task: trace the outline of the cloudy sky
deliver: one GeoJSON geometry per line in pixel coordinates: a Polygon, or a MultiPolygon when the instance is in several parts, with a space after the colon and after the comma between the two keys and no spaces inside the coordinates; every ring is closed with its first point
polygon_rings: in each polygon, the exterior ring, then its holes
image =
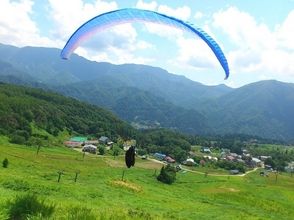
{"type": "Polygon", "coordinates": [[[120,0],[0,0],[0,43],[13,45],[21,47],[26,46],[36,46],[53,47],[62,49],[67,40],[78,27],[91,18],[105,12],[122,8],[138,8],[152,10],[187,21],[204,30],[212,36],[219,44],[227,57],[231,73],[229,79],[224,81],[225,74],[220,65],[206,44],[191,34],[165,26],[147,23],[134,23],[115,26],[98,33],[78,48],[75,52],[91,60],[100,61],[105,61],[117,64],[126,63],[137,63],[161,67],[172,73],[183,75],[191,79],[209,85],[224,84],[235,87],[261,80],[270,79],[294,83],[294,0],[228,0],[224,1],[218,0],[120,0]]]}

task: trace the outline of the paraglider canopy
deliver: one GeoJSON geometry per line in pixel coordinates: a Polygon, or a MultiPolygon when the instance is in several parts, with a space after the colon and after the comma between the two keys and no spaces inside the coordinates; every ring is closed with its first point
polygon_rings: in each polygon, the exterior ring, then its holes
{"type": "Polygon", "coordinates": [[[146,22],[157,23],[170,26],[184,30],[192,33],[198,36],[208,45],[215,55],[224,70],[226,75],[225,79],[229,78],[229,69],[228,65],[227,60],[219,45],[216,42],[216,41],[200,28],[194,27],[189,23],[183,21],[176,18],[165,15],[157,12],[146,10],[131,8],[127,8],[108,12],[97,16],[91,19],[78,28],[72,35],[67,42],[63,49],[61,53],[61,58],[65,59],[69,59],[70,56],[74,51],[81,43],[87,39],[94,33],[100,31],[109,27],[124,23],[139,22],[146,22]]]}

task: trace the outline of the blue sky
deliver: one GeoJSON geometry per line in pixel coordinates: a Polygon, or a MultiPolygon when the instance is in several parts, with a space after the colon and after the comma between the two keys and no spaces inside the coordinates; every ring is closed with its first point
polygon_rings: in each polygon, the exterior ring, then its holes
{"type": "Polygon", "coordinates": [[[0,42],[17,46],[36,46],[53,47],[62,49],[66,41],[79,26],[96,15],[115,9],[133,7],[153,10],[188,21],[203,29],[208,33],[219,43],[227,58],[231,71],[231,75],[228,80],[224,80],[224,72],[209,48],[201,40],[190,34],[179,30],[160,25],[140,23],[119,25],[99,33],[80,46],[75,52],[89,59],[97,61],[105,61],[117,64],[126,63],[138,63],[161,67],[172,73],[183,75],[191,79],[208,85],[223,84],[234,87],[238,87],[255,81],[271,79],[294,83],[294,0],[230,0],[226,1],[216,0],[203,1],[197,0],[120,0],[34,0],[0,0],[0,42]]]}

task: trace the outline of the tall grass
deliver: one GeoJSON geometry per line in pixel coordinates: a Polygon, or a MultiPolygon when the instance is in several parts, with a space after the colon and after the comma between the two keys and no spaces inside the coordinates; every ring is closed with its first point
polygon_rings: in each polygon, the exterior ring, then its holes
{"type": "Polygon", "coordinates": [[[15,220],[25,220],[31,217],[36,216],[44,218],[48,218],[49,217],[53,214],[55,206],[51,204],[46,204],[44,200],[42,200],[38,199],[36,195],[32,194],[26,194],[22,195],[19,195],[13,200],[7,202],[7,209],[8,219],[15,220]]]}

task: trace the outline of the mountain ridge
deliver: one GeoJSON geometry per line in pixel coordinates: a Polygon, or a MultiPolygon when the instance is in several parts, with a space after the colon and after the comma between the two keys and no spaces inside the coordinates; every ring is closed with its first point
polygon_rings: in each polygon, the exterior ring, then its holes
{"type": "MultiPolygon", "coordinates": [[[[13,68],[36,81],[30,83],[48,89],[100,106],[110,109],[122,118],[126,119],[130,122],[158,124],[163,127],[167,127],[185,132],[201,134],[229,134],[233,133],[255,135],[267,138],[274,138],[284,140],[294,140],[294,128],[292,124],[294,101],[294,84],[275,81],[262,81],[234,89],[224,85],[214,86],[207,86],[190,80],[182,76],[171,74],[160,68],[134,64],[115,65],[108,63],[98,63],[73,54],[71,61],[64,61],[59,58],[60,50],[43,48],[25,47],[25,49],[7,46],[8,51],[5,57],[6,46],[0,45],[0,61],[9,64],[13,68]],[[41,52],[45,58],[35,58],[41,52]]],[[[0,79],[9,81],[7,71],[1,75],[1,62],[0,64],[0,79]]],[[[16,82],[18,74],[11,74],[16,82]]]]}

